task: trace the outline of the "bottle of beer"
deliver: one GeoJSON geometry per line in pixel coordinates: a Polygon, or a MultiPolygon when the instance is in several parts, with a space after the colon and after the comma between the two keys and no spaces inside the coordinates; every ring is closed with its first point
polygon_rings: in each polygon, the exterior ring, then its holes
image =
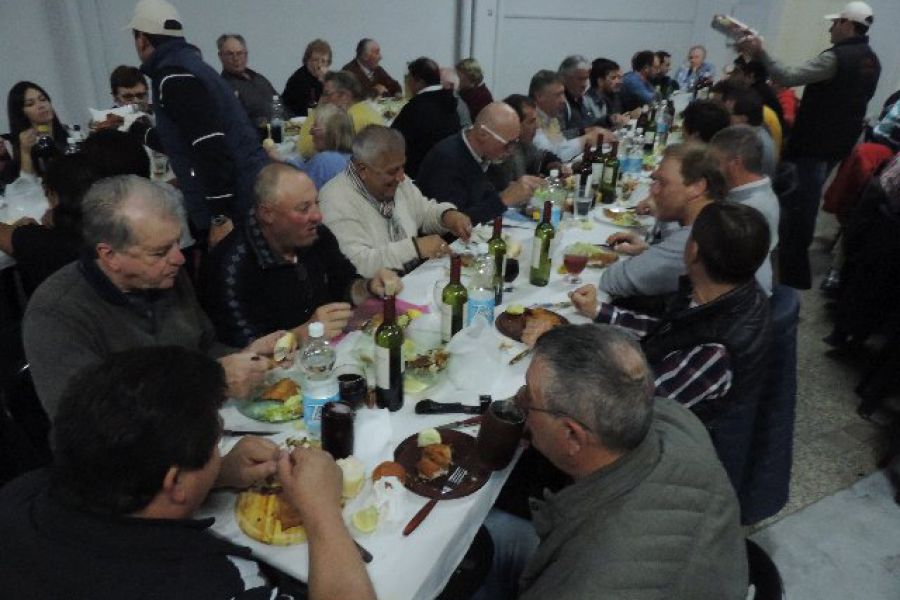
{"type": "Polygon", "coordinates": [[[447,343],[459,331],[463,328],[465,321],[467,298],[467,290],[460,282],[461,268],[461,256],[455,253],[451,258],[450,281],[444,288],[442,292],[441,314],[442,328],[442,342],[447,343]]]}
{"type": "Polygon", "coordinates": [[[616,197],[616,186],[618,179],[620,165],[618,157],[618,142],[613,140],[610,152],[606,156],[601,184],[602,203],[609,204],[613,203],[616,197]]]}
{"type": "Polygon", "coordinates": [[[507,249],[507,245],[502,236],[502,217],[499,216],[494,218],[493,227],[493,234],[488,243],[488,253],[493,258],[494,266],[493,282],[495,294],[495,306],[502,304],[503,292],[503,277],[505,258],[507,249]]]}
{"type": "Polygon", "coordinates": [[[395,290],[393,285],[388,285],[385,290],[384,313],[383,323],[378,327],[375,333],[376,393],[376,403],[379,408],[386,408],[391,411],[398,411],[403,405],[403,375],[405,366],[402,354],[402,348],[404,340],[403,330],[396,320],[395,290]]]}
{"type": "Polygon", "coordinates": [[[551,266],[550,246],[555,233],[551,220],[552,204],[549,200],[544,203],[542,220],[536,228],[532,244],[532,251],[530,277],[530,284],[538,286],[546,286],[549,281],[551,266]]]}
{"type": "Polygon", "coordinates": [[[36,175],[43,178],[46,174],[50,163],[59,156],[59,152],[50,133],[50,125],[37,125],[35,129],[37,133],[37,141],[31,150],[32,162],[36,175]]]}

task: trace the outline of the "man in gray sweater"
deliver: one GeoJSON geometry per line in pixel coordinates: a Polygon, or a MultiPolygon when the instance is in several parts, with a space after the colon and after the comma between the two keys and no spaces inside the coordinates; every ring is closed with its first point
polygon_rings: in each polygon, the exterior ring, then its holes
{"type": "Polygon", "coordinates": [[[616,327],[589,324],[558,327],[539,337],[526,377],[526,385],[517,397],[535,448],[559,469],[572,478],[574,483],[540,500],[532,499],[532,523],[496,510],[485,521],[495,545],[493,569],[487,583],[476,598],[567,599],[599,598],[741,600],[747,596],[748,576],[745,543],[739,524],[737,499],[703,425],[689,410],[667,399],[652,399],[652,376],[642,352],[630,336],[616,327]]]}
{"type": "Polygon", "coordinates": [[[165,188],[138,176],[118,176],[100,181],[90,189],[83,202],[84,239],[88,249],[81,259],[60,269],[39,287],[30,299],[23,322],[24,344],[38,396],[51,419],[55,416],[62,391],[74,373],[116,352],[144,346],[177,345],[203,352],[217,358],[225,370],[229,396],[245,397],[262,381],[269,362],[258,355],[272,354],[279,331],[258,339],[239,352],[214,343],[215,331],[199,305],[187,276],[180,267],[186,262],[179,246],[181,235],[180,206],[165,188]]]}
{"type": "Polygon", "coordinates": [[[725,199],[726,183],[717,160],[701,145],[688,143],[669,146],[665,150],[662,161],[652,176],[651,196],[658,221],[663,224],[661,237],[649,245],[638,232],[630,231],[612,234],[607,240],[618,252],[631,255],[630,259],[614,263],[604,270],[598,288],[613,297],[660,296],[678,291],[678,277],[684,274],[683,254],[693,221],[704,206],[711,202],[725,199]]]}

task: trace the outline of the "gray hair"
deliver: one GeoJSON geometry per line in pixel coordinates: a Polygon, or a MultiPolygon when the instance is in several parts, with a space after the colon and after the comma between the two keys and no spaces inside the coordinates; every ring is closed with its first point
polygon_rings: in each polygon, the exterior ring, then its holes
{"type": "Polygon", "coordinates": [[[694,45],[689,48],[688,54],[689,54],[694,50],[700,50],[703,54],[704,59],[705,59],[707,55],[707,51],[705,47],[706,46],[701,45],[697,44],[699,45],[694,45]]]}
{"type": "Polygon", "coordinates": [[[405,152],[405,139],[398,130],[387,127],[373,124],[366,127],[355,136],[352,145],[352,157],[354,161],[370,164],[386,153],[405,152]]]}
{"type": "Polygon", "coordinates": [[[362,88],[358,80],[350,73],[346,71],[329,71],[324,78],[325,82],[331,82],[339,89],[350,93],[354,100],[358,101],[363,99],[363,93],[362,88]]]}
{"type": "Polygon", "coordinates": [[[133,225],[122,213],[122,206],[131,198],[139,198],[147,205],[154,207],[159,218],[176,220],[180,224],[182,209],[176,196],[163,185],[135,175],[121,175],[103,179],[97,182],[88,190],[83,201],[83,236],[86,243],[91,249],[102,243],[109,244],[114,250],[123,250],[135,243],[133,225]]]}
{"type": "Polygon", "coordinates": [[[306,173],[289,163],[277,162],[271,162],[260,170],[254,183],[254,189],[253,187],[255,202],[257,207],[264,204],[271,204],[275,202],[278,192],[279,185],[282,175],[289,173],[300,173],[307,177],[306,173]]]}
{"type": "Polygon", "coordinates": [[[471,80],[473,84],[478,85],[483,82],[483,70],[479,62],[475,59],[470,57],[460,60],[456,65],[456,70],[463,73],[471,80]]]}
{"type": "Polygon", "coordinates": [[[331,150],[346,153],[351,152],[354,133],[354,128],[352,120],[347,112],[339,106],[332,104],[324,104],[316,108],[314,115],[314,125],[323,130],[325,141],[325,150],[331,150]]]}
{"type": "Polygon", "coordinates": [[[747,125],[733,125],[725,128],[716,133],[709,142],[710,147],[729,158],[739,158],[746,170],[759,175],[763,174],[763,144],[754,128],[747,125]]]}
{"type": "Polygon", "coordinates": [[[583,55],[572,55],[565,58],[560,65],[557,72],[561,76],[566,77],[572,75],[577,70],[590,70],[591,66],[590,62],[583,55]]]}
{"type": "Polygon", "coordinates": [[[560,76],[557,72],[549,70],[539,70],[532,78],[530,82],[528,93],[530,97],[534,98],[547,87],[552,84],[563,84],[562,78],[560,76]]]}
{"type": "Polygon", "coordinates": [[[240,42],[243,48],[247,48],[246,44],[245,39],[241,34],[231,33],[224,33],[218,37],[216,43],[218,52],[219,51],[220,53],[225,42],[229,39],[234,39],[240,42]]]}
{"type": "Polygon", "coordinates": [[[570,416],[588,426],[599,438],[604,447],[612,451],[627,451],[636,448],[646,436],[652,417],[654,384],[652,374],[639,345],[629,333],[617,326],[585,324],[562,326],[552,329],[540,337],[534,348],[534,359],[546,367],[545,376],[539,384],[548,408],[570,416]]]}

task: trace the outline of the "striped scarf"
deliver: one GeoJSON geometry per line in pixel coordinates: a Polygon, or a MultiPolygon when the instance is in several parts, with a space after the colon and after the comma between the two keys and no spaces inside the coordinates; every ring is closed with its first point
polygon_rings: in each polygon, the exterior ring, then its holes
{"type": "Polygon", "coordinates": [[[346,172],[351,183],[358,193],[362,195],[373,208],[383,217],[388,221],[389,234],[389,238],[391,242],[403,240],[409,237],[398,218],[394,215],[395,201],[393,198],[387,201],[381,201],[373,197],[364,184],[355,168],[354,164],[351,160],[348,164],[346,172]]]}

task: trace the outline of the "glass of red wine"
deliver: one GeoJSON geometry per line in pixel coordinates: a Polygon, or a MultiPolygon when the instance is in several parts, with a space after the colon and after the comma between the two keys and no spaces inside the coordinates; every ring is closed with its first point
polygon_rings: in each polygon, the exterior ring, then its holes
{"type": "Polygon", "coordinates": [[[579,276],[586,266],[588,259],[588,254],[583,248],[576,244],[568,246],[565,251],[564,258],[564,263],[567,273],[566,279],[568,283],[577,284],[583,282],[579,276]]]}
{"type": "Polygon", "coordinates": [[[506,258],[504,272],[504,282],[508,284],[503,291],[511,292],[514,291],[513,285],[519,274],[519,262],[517,258],[506,258]]]}

